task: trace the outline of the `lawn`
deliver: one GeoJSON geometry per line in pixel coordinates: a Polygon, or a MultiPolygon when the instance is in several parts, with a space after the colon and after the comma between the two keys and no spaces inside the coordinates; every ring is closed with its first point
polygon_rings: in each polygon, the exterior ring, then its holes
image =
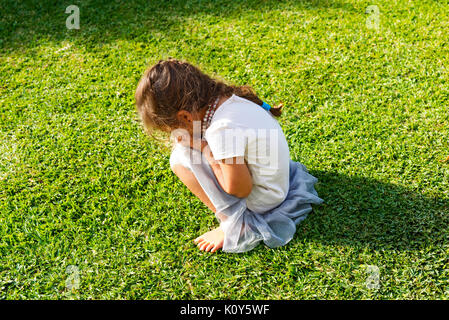
{"type": "Polygon", "coordinates": [[[0,0],[0,299],[435,299],[449,299],[449,27],[449,5],[447,1],[353,1],[230,1],[14,1],[0,0]],[[282,101],[286,108],[280,120],[290,146],[292,159],[302,162],[319,181],[315,188],[324,201],[299,227],[295,237],[286,247],[270,249],[262,245],[245,254],[210,254],[199,251],[191,240],[217,225],[214,215],[175,178],[169,167],[170,146],[145,136],[135,110],[134,89],[145,68],[162,58],[181,58],[201,67],[206,72],[233,83],[251,85],[263,99],[272,105],[282,101]],[[80,9],[80,29],[67,29],[65,8],[73,3],[80,9]],[[365,22],[373,17],[364,13],[368,5],[377,5],[380,11],[377,28],[365,22]],[[378,269],[378,285],[370,286],[371,272],[378,269]]]}

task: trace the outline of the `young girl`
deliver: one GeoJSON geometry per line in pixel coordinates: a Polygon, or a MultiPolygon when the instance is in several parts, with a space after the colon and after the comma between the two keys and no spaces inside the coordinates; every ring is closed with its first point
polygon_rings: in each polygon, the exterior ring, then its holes
{"type": "Polygon", "coordinates": [[[214,252],[220,249],[227,252],[242,252],[250,250],[262,241],[271,248],[284,245],[292,239],[298,225],[312,209],[311,204],[322,203],[314,188],[317,179],[308,173],[303,165],[290,159],[288,146],[281,128],[274,117],[280,115],[280,108],[272,108],[258,97],[250,87],[229,85],[210,77],[191,64],[173,59],[162,60],[147,70],[138,85],[135,96],[138,112],[147,130],[157,129],[170,133],[176,142],[170,158],[170,165],[173,171],[180,179],[216,216],[220,223],[219,227],[202,235],[194,240],[201,250],[214,252]]]}

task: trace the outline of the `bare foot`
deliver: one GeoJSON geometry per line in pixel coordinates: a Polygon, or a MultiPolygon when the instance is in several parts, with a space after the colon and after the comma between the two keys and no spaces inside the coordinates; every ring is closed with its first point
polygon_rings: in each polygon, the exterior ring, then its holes
{"type": "Polygon", "coordinates": [[[214,252],[223,247],[224,238],[224,234],[221,228],[219,227],[217,228],[212,230],[208,232],[207,232],[194,240],[200,250],[206,251],[209,252],[214,252]]]}

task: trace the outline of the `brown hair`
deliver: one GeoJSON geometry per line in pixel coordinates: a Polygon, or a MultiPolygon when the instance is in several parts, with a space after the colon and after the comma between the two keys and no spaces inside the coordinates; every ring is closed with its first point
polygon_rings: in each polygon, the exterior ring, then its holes
{"type": "MultiPolygon", "coordinates": [[[[249,100],[261,106],[263,101],[258,97],[251,87],[247,86],[239,86],[229,85],[219,80],[214,79],[204,73],[196,67],[189,63],[170,58],[167,60],[160,60],[158,63],[146,70],[137,87],[135,97],[138,112],[144,124],[145,128],[149,131],[155,129],[168,132],[179,127],[180,125],[176,116],[178,111],[183,110],[190,112],[198,112],[203,108],[212,103],[218,97],[236,95],[249,100]]],[[[281,116],[281,107],[271,107],[270,112],[276,117],[281,116]]]]}

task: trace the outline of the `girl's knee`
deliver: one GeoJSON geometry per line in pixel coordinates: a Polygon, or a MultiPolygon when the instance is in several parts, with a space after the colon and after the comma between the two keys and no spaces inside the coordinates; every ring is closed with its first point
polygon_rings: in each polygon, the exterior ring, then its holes
{"type": "Polygon", "coordinates": [[[179,166],[188,167],[189,161],[188,149],[185,147],[178,145],[176,145],[174,149],[173,149],[169,160],[171,169],[176,173],[174,169],[175,166],[179,166]]]}

